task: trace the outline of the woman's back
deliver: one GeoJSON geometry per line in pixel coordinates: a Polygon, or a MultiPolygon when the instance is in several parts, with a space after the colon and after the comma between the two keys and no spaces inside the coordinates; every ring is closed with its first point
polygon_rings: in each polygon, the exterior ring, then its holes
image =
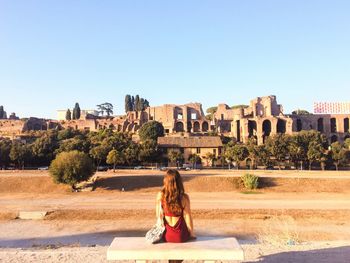
{"type": "Polygon", "coordinates": [[[166,229],[164,235],[164,240],[168,242],[185,242],[190,239],[191,236],[193,236],[193,223],[190,210],[190,203],[189,196],[185,193],[181,177],[177,170],[168,170],[165,175],[163,182],[163,187],[162,191],[158,193],[157,198],[157,205],[156,210],[157,216],[159,213],[159,209],[163,208],[164,218],[164,222],[166,229]]]}
{"type": "MultiPolygon", "coordinates": [[[[161,201],[161,203],[163,210],[164,216],[165,232],[163,236],[164,241],[168,242],[177,243],[185,242],[189,240],[191,236],[184,218],[184,213],[183,208],[180,214],[169,210],[169,206],[165,201],[161,201]]],[[[183,203],[182,200],[181,203],[183,203]]]]}

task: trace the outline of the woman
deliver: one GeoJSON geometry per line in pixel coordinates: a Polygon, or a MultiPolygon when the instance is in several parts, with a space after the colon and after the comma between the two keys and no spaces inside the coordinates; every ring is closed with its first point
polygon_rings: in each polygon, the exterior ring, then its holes
{"type": "Polygon", "coordinates": [[[165,175],[163,181],[163,189],[158,193],[157,198],[156,214],[159,215],[159,210],[162,207],[164,215],[165,232],[164,233],[163,238],[165,242],[179,243],[188,241],[188,240],[196,238],[194,234],[193,227],[193,222],[191,214],[190,205],[190,201],[189,196],[185,193],[183,183],[179,173],[177,170],[168,170],[165,175]]]}

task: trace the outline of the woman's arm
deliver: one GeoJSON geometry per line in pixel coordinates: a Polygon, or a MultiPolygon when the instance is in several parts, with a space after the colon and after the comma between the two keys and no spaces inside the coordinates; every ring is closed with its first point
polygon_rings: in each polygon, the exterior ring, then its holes
{"type": "Polygon", "coordinates": [[[160,192],[158,192],[156,199],[156,216],[157,220],[158,220],[160,208],[160,204],[162,199],[162,193],[160,192]]]}
{"type": "Polygon", "coordinates": [[[184,204],[185,202],[183,214],[184,218],[185,221],[188,229],[192,238],[195,238],[193,223],[192,214],[191,216],[190,200],[188,195],[185,195],[184,198],[184,204]]]}

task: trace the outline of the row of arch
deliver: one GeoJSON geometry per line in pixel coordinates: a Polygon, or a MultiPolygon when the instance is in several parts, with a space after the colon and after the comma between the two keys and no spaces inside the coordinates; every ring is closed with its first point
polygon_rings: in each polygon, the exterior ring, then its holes
{"type": "MultiPolygon", "coordinates": [[[[272,129],[272,124],[270,120],[264,120],[262,124],[263,137],[264,136],[270,136],[272,129]]],[[[256,136],[257,129],[257,125],[256,121],[250,120],[248,122],[248,137],[251,137],[256,136]]],[[[286,121],[281,119],[278,119],[276,127],[277,133],[286,133],[286,121]]]]}
{"type": "MultiPolygon", "coordinates": [[[[190,132],[208,132],[209,130],[209,126],[208,122],[204,121],[202,124],[202,125],[197,121],[193,122],[193,124],[192,126],[192,122],[188,122],[187,125],[187,131],[190,132]]],[[[185,130],[184,123],[180,121],[177,121],[175,125],[175,131],[178,132],[184,132],[185,130]]]]}
{"type": "MultiPolygon", "coordinates": [[[[335,118],[331,118],[330,121],[330,129],[331,133],[335,133],[338,132],[337,123],[337,119],[335,118]]],[[[317,130],[320,132],[324,132],[324,120],[323,118],[319,118],[317,121],[317,130]]],[[[349,118],[345,118],[343,119],[344,133],[349,132],[349,128],[350,124],[349,122],[349,118]]]]}

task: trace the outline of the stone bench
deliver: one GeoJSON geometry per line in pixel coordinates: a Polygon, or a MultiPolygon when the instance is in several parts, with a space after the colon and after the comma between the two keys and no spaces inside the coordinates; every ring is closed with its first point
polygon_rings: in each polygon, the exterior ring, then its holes
{"type": "Polygon", "coordinates": [[[242,249],[236,239],[232,237],[198,237],[196,240],[184,243],[169,243],[147,244],[144,237],[118,237],[113,240],[107,251],[107,260],[132,260],[138,262],[144,262],[154,260],[199,260],[207,262],[224,261],[244,261],[244,254],[242,249]]]}

